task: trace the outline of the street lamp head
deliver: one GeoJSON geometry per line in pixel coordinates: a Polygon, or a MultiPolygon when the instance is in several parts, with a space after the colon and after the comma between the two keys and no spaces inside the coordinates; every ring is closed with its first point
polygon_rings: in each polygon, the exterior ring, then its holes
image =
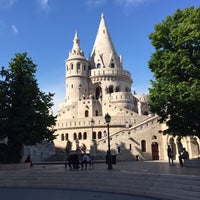
{"type": "Polygon", "coordinates": [[[93,126],[95,122],[92,117],[91,121],[90,121],[92,126],[93,126]]]}
{"type": "Polygon", "coordinates": [[[111,117],[108,113],[105,115],[105,119],[106,123],[110,123],[111,119],[111,117]]]}

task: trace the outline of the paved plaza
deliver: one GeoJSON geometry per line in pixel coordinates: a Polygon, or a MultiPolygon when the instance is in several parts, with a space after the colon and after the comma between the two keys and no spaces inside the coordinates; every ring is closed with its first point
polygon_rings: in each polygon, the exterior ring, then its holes
{"type": "Polygon", "coordinates": [[[180,167],[177,162],[174,166],[169,166],[166,161],[133,161],[131,162],[119,162],[115,165],[113,165],[113,170],[108,170],[105,163],[94,163],[94,169],[80,170],[82,169],[76,170],[65,169],[64,164],[39,164],[35,165],[30,169],[27,164],[11,165],[0,165],[0,192],[2,199],[10,200],[15,198],[21,200],[26,199],[33,200],[31,199],[44,200],[42,199],[54,200],[85,199],[91,200],[94,199],[109,200],[113,199],[118,200],[168,200],[175,199],[177,194],[183,200],[197,200],[200,196],[200,168],[194,168],[180,167]]]}
{"type": "Polygon", "coordinates": [[[10,200],[16,199],[17,200],[46,200],[46,199],[51,200],[102,200],[149,200],[153,200],[152,198],[148,198],[139,196],[128,195],[108,193],[104,192],[95,192],[89,191],[73,190],[53,189],[24,188],[0,188],[0,191],[1,199],[10,200]]]}

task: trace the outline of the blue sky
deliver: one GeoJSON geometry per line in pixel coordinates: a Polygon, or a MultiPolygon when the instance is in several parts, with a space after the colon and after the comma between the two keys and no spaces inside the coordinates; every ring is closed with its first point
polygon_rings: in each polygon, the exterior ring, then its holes
{"type": "Polygon", "coordinates": [[[72,48],[74,35],[76,30],[78,31],[81,47],[87,59],[92,50],[100,20],[101,13],[105,13],[105,18],[111,37],[117,51],[118,55],[122,55],[124,69],[130,71],[132,76],[133,82],[132,89],[139,93],[147,93],[150,86],[150,80],[153,79],[153,75],[148,68],[148,61],[154,50],[148,37],[150,33],[154,31],[154,25],[161,22],[168,16],[173,14],[178,8],[182,9],[193,6],[196,8],[200,5],[200,0],[0,0],[0,66],[7,66],[11,59],[18,53],[28,52],[28,56],[32,58],[34,63],[37,64],[37,71],[36,76],[39,86],[42,91],[55,93],[54,101],[55,105],[54,110],[56,111],[59,103],[64,102],[65,96],[65,66],[64,62],[72,48]]]}

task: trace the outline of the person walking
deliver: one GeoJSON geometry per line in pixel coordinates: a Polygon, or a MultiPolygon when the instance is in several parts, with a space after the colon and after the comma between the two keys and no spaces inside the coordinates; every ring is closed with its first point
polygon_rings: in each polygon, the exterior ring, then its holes
{"type": "Polygon", "coordinates": [[[168,145],[167,152],[168,158],[169,166],[174,166],[173,160],[174,154],[173,156],[173,152],[170,146],[171,145],[168,145]]]}

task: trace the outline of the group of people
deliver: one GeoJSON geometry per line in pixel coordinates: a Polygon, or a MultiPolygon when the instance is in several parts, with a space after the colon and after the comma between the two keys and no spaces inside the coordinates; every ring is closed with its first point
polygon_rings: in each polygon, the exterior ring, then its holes
{"type": "Polygon", "coordinates": [[[65,168],[69,167],[70,170],[75,170],[76,168],[76,170],[80,168],[81,166],[81,169],[87,169],[89,165],[89,168],[90,170],[92,166],[93,168],[93,161],[92,157],[88,154],[83,154],[81,157],[81,159],[79,159],[79,154],[72,154],[70,155],[69,155],[67,159],[65,161],[65,168]]]}
{"type": "MultiPolygon", "coordinates": [[[[172,166],[174,166],[174,152],[173,152],[171,147],[169,146],[171,145],[168,145],[167,152],[169,165],[172,166]]],[[[179,156],[179,162],[180,166],[183,166],[184,162],[185,159],[189,159],[189,155],[188,150],[187,152],[185,148],[183,148],[183,150],[181,154],[179,156]]]]}

